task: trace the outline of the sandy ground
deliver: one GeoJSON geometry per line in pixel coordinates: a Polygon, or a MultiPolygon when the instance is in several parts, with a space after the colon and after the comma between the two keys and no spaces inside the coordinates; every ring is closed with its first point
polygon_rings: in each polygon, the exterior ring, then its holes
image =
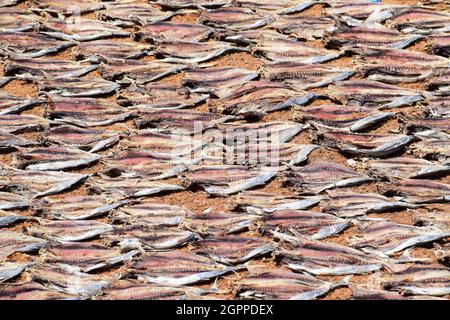
{"type": "MultiPolygon", "coordinates": [[[[218,212],[230,211],[235,205],[234,197],[223,198],[208,196],[204,191],[184,191],[166,195],[150,197],[147,199],[153,202],[186,206],[191,212],[200,213],[208,209],[218,212]]],[[[231,66],[257,70],[264,62],[249,53],[228,53],[212,61],[216,66],[231,66]]],[[[331,160],[345,165],[351,157],[334,150],[322,146],[309,156],[309,162],[321,160],[331,160]]],[[[37,97],[37,88],[32,84],[24,81],[14,80],[7,84],[2,89],[12,94],[22,97],[37,97]]],[[[385,218],[399,223],[412,224],[414,212],[406,210],[393,213],[370,215],[374,217],[385,218]]],[[[230,297],[233,290],[233,286],[239,278],[245,276],[245,271],[219,279],[217,284],[220,289],[228,293],[223,297],[230,297]]],[[[280,178],[276,178],[259,190],[282,195],[290,195],[295,193],[283,186],[280,178]]],[[[271,113],[265,116],[261,121],[291,121],[295,119],[295,109],[290,109],[271,113]]],[[[402,124],[395,118],[372,130],[372,133],[385,133],[400,132],[402,124]]],[[[338,236],[322,240],[345,245],[350,237],[358,233],[357,228],[354,226],[347,229],[338,236]]],[[[343,288],[338,288],[326,295],[323,299],[347,299],[351,297],[351,289],[343,288]]],[[[308,129],[297,135],[291,142],[304,144],[312,142],[314,131],[308,129]]],[[[370,192],[376,193],[380,191],[380,183],[372,183],[358,187],[346,188],[347,191],[370,192]]],[[[355,67],[354,57],[344,57],[325,63],[334,66],[355,67]]],[[[434,258],[430,246],[412,249],[412,256],[434,258]]],[[[175,15],[171,20],[177,22],[197,22],[198,14],[175,15]]],[[[324,13],[324,5],[315,5],[300,14],[320,16],[324,13]]],[[[182,74],[177,74],[162,79],[156,82],[168,84],[181,84],[182,74]]],[[[75,60],[73,47],[52,56],[59,59],[75,60]]],[[[88,192],[87,187],[83,185],[58,196],[63,197],[70,194],[84,195],[88,192]]],[[[25,111],[24,114],[33,114],[43,116],[46,106],[42,105],[25,111]]],[[[85,173],[94,173],[104,169],[102,162],[79,171],[85,173]]],[[[353,276],[351,282],[356,283],[366,283],[372,275],[364,275],[362,276],[353,276]]],[[[194,108],[199,111],[206,111],[217,101],[211,100],[194,108]]],[[[14,153],[0,154],[0,161],[10,165],[14,153]]],[[[269,267],[275,263],[270,258],[266,258],[251,262],[251,264],[263,264],[269,267]]],[[[26,138],[37,141],[41,139],[41,133],[26,133],[20,135],[26,138]]],[[[409,4],[413,5],[419,2],[410,0],[388,0],[383,3],[409,4]]],[[[409,49],[420,51],[424,51],[427,40],[422,40],[409,49]]],[[[424,89],[424,83],[417,83],[413,84],[401,84],[404,88],[417,89],[424,89]]],[[[30,260],[29,256],[25,254],[16,254],[10,258],[15,261],[30,260]]],[[[443,213],[449,213],[450,205],[435,205],[434,209],[443,213]]],[[[333,102],[326,99],[318,99],[310,105],[328,104],[333,102]]],[[[28,223],[23,223],[9,229],[19,230],[26,227],[28,223]]],[[[317,46],[322,46],[320,41],[307,41],[307,43],[317,46]]],[[[436,4],[435,8],[442,11],[446,8],[444,4],[436,4]]],[[[90,72],[86,77],[99,76],[98,71],[90,72]]],[[[318,277],[327,280],[338,280],[340,277],[318,277]]],[[[118,94],[107,97],[110,101],[115,101],[118,94]]],[[[124,267],[107,272],[111,273],[123,271],[124,267]]],[[[101,128],[108,129],[118,129],[117,125],[101,128]]],[[[441,181],[450,183],[449,177],[443,177],[441,181]]],[[[167,182],[179,182],[177,178],[167,180],[167,182]]],[[[84,16],[92,18],[96,15],[91,13],[84,16]]],[[[324,88],[312,90],[316,92],[323,92],[324,88]]],[[[311,210],[320,210],[318,205],[311,210]]],[[[19,6],[26,7],[27,1],[19,6]]],[[[111,149],[115,151],[120,147],[116,146],[111,149]]],[[[143,59],[150,60],[154,57],[147,57],[143,59]]],[[[411,156],[407,151],[404,155],[411,156]]],[[[126,124],[131,126],[132,122],[126,124]]],[[[203,287],[212,286],[208,284],[203,287]]]]}

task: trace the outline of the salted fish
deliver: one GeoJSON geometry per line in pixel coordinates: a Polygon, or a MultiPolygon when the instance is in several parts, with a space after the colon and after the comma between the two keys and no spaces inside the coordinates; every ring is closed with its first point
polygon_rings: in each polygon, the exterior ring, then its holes
{"type": "Polygon", "coordinates": [[[261,239],[241,236],[233,236],[229,235],[219,237],[204,239],[195,243],[195,247],[194,252],[209,257],[215,261],[227,265],[234,265],[246,262],[269,254],[275,250],[275,246],[272,244],[261,239]]]}
{"type": "Polygon", "coordinates": [[[102,195],[76,195],[72,196],[68,195],[63,198],[55,197],[44,197],[32,205],[39,216],[42,216],[48,219],[57,220],[81,220],[99,217],[105,215],[114,210],[128,203],[127,201],[114,201],[105,197],[102,195]]]}
{"type": "Polygon", "coordinates": [[[113,267],[132,260],[133,257],[137,255],[140,251],[136,250],[127,252],[123,252],[118,248],[110,248],[100,244],[85,242],[71,242],[73,243],[59,244],[55,244],[40,251],[40,259],[44,262],[50,264],[62,264],[79,267],[81,271],[86,273],[103,270],[113,267]]]}
{"type": "Polygon", "coordinates": [[[15,96],[3,91],[0,91],[0,115],[19,113],[24,110],[34,106],[43,102],[44,101],[40,99],[30,98],[23,98],[15,96]]]}
{"type": "Polygon", "coordinates": [[[99,222],[92,220],[71,220],[52,221],[40,218],[39,219],[39,225],[34,225],[27,228],[28,232],[33,235],[34,235],[61,243],[81,241],[94,238],[106,232],[113,230],[112,226],[108,224],[99,222]]]}
{"type": "Polygon", "coordinates": [[[370,252],[389,256],[413,246],[432,242],[449,236],[450,232],[441,230],[433,227],[419,227],[394,223],[386,221],[381,221],[359,225],[360,232],[349,240],[349,244],[353,247],[358,248],[366,252],[370,252]]]}
{"type": "Polygon", "coordinates": [[[199,186],[203,188],[208,194],[219,196],[224,196],[239,192],[250,188],[264,184],[276,175],[276,171],[270,168],[250,169],[246,166],[234,165],[236,166],[222,165],[218,165],[216,166],[199,166],[182,174],[183,183],[188,187],[199,186]]]}
{"type": "Polygon", "coordinates": [[[132,263],[130,272],[135,275],[141,280],[160,285],[177,287],[182,286],[195,284],[215,279],[222,275],[234,271],[237,267],[228,267],[214,263],[209,259],[203,256],[188,252],[184,252],[172,251],[173,252],[150,253],[138,258],[132,263]]]}
{"type": "Polygon", "coordinates": [[[373,179],[366,175],[360,174],[351,168],[332,162],[315,162],[300,168],[290,168],[285,175],[284,184],[301,194],[316,194],[329,189],[357,185],[370,182],[373,179]]]}
{"type": "Polygon", "coordinates": [[[365,193],[343,192],[335,191],[333,192],[329,191],[327,196],[319,203],[324,212],[333,214],[340,217],[355,217],[375,213],[379,213],[416,208],[416,205],[408,203],[398,200],[386,197],[382,195],[371,193],[365,193]]]}
{"type": "Polygon", "coordinates": [[[0,243],[1,247],[0,254],[0,261],[4,261],[11,255],[17,252],[32,252],[38,250],[47,244],[47,241],[43,239],[29,236],[24,234],[12,231],[3,230],[0,233],[0,243]]]}
{"type": "Polygon", "coordinates": [[[297,119],[305,121],[320,129],[326,129],[334,131],[340,130],[345,131],[357,132],[365,130],[382,123],[396,114],[392,112],[382,112],[368,108],[355,106],[345,106],[341,105],[327,104],[328,105],[312,106],[307,106],[300,109],[296,110],[294,117],[297,119]]]}
{"type": "Polygon", "coordinates": [[[378,157],[382,157],[391,155],[400,151],[415,139],[412,136],[399,134],[374,134],[350,133],[339,131],[320,132],[316,139],[319,144],[339,149],[342,152],[351,154],[378,157]]]}
{"type": "Polygon", "coordinates": [[[281,210],[291,209],[296,210],[303,210],[311,208],[320,202],[320,197],[309,197],[287,196],[280,196],[275,194],[259,191],[245,191],[236,195],[236,201],[237,205],[235,210],[239,211],[243,210],[248,213],[262,215],[272,213],[281,210]]]}
{"type": "Polygon", "coordinates": [[[342,245],[317,241],[306,240],[302,240],[295,244],[294,248],[280,251],[277,257],[281,263],[290,269],[299,272],[306,272],[313,275],[338,275],[361,274],[369,273],[381,270],[384,266],[383,262],[375,257],[368,255],[361,251],[342,245]]]}
{"type": "Polygon", "coordinates": [[[314,240],[321,240],[338,234],[350,225],[350,221],[325,213],[310,211],[287,209],[285,210],[276,211],[268,215],[261,216],[261,228],[264,233],[275,234],[277,238],[282,239],[284,233],[289,239],[298,237],[302,237],[314,240]]]}

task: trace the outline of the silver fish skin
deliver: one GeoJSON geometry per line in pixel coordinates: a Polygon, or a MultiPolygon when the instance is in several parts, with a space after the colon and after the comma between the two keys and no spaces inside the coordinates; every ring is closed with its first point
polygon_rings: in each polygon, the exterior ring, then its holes
{"type": "Polygon", "coordinates": [[[119,89],[120,85],[114,82],[108,81],[101,78],[57,78],[59,79],[46,80],[39,82],[38,85],[40,91],[48,92],[52,94],[57,94],[64,97],[91,97],[100,96],[112,93],[119,89]]]}
{"type": "Polygon", "coordinates": [[[0,115],[0,126],[2,132],[8,132],[14,134],[26,132],[36,132],[46,130],[49,126],[49,121],[45,118],[39,116],[24,114],[8,114],[4,115],[0,115]]]}
{"type": "Polygon", "coordinates": [[[152,49],[152,45],[139,43],[129,40],[128,41],[124,40],[119,42],[113,41],[107,39],[105,40],[97,40],[80,43],[75,50],[75,58],[79,60],[87,60],[93,63],[103,62],[124,61],[131,59],[135,59],[146,56],[151,54],[152,49]]]}
{"type": "Polygon", "coordinates": [[[125,0],[125,2],[111,3],[106,3],[105,10],[100,11],[97,15],[99,19],[107,22],[111,22],[115,25],[118,25],[126,27],[132,27],[136,24],[143,25],[167,20],[177,14],[177,12],[169,11],[163,11],[151,3],[149,4],[146,3],[138,4],[132,2],[128,4],[125,0]]]}
{"type": "Polygon", "coordinates": [[[273,18],[258,14],[259,13],[247,8],[233,7],[224,7],[218,9],[203,11],[199,19],[201,23],[217,29],[238,30],[245,30],[259,28],[264,26],[271,22],[273,18]]]}
{"type": "Polygon", "coordinates": [[[32,141],[21,138],[11,133],[0,130],[0,152],[2,152],[14,150],[18,147],[27,147],[32,146],[38,144],[37,142],[32,141]]]}
{"type": "Polygon", "coordinates": [[[39,26],[39,20],[30,11],[16,8],[12,7],[9,8],[5,7],[0,7],[0,15],[1,19],[0,26],[0,31],[17,32],[21,32],[37,30],[39,26]]]}
{"type": "Polygon", "coordinates": [[[47,241],[43,239],[29,236],[19,233],[12,231],[6,231],[8,230],[0,232],[0,244],[1,248],[0,253],[0,261],[4,261],[11,255],[17,252],[31,252],[36,251],[43,247],[43,246],[47,245],[47,241]]]}
{"type": "Polygon", "coordinates": [[[93,12],[104,8],[104,3],[99,3],[94,0],[77,0],[69,2],[62,0],[33,0],[31,4],[31,9],[33,12],[40,13],[45,12],[53,15],[57,15],[61,18],[64,18],[64,16],[71,16],[77,14],[83,14],[93,12]]]}
{"type": "Polygon", "coordinates": [[[142,283],[141,281],[131,280],[120,280],[114,282],[114,284],[109,287],[104,289],[101,295],[95,296],[92,298],[95,300],[181,300],[188,299],[187,291],[185,288],[167,287],[154,284],[142,283]]]}
{"type": "Polygon", "coordinates": [[[2,283],[19,275],[29,267],[34,264],[32,263],[28,263],[8,262],[4,262],[0,263],[0,283],[2,283]]]}
{"type": "Polygon", "coordinates": [[[255,225],[255,216],[230,213],[213,212],[215,213],[189,214],[182,223],[182,227],[202,235],[216,235],[237,234],[252,229],[255,225]]]}
{"type": "Polygon", "coordinates": [[[28,282],[17,284],[10,284],[7,286],[3,286],[0,289],[0,300],[41,300],[83,300],[83,298],[77,295],[68,294],[48,288],[41,284],[35,281],[28,281],[28,282]]]}

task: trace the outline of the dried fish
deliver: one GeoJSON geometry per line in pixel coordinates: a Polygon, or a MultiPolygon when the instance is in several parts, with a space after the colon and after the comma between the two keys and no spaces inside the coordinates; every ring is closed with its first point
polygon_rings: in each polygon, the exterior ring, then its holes
{"type": "Polygon", "coordinates": [[[151,52],[151,46],[146,44],[139,43],[132,41],[123,40],[119,42],[108,40],[93,40],[95,41],[83,42],[79,44],[75,51],[75,57],[78,59],[84,59],[94,61],[109,61],[120,60],[135,59],[147,55],[151,52]]]}
{"type": "Polygon", "coordinates": [[[403,201],[418,204],[424,203],[445,202],[450,201],[450,185],[444,183],[431,181],[432,180],[418,179],[407,179],[395,180],[393,179],[392,183],[385,188],[387,193],[401,196],[403,201]]]}
{"type": "Polygon", "coordinates": [[[92,152],[96,152],[109,147],[115,144],[119,141],[121,136],[119,132],[107,130],[91,129],[86,129],[68,125],[62,125],[53,128],[48,131],[45,136],[46,140],[53,143],[60,144],[71,147],[75,147],[92,152]]]}
{"type": "Polygon", "coordinates": [[[407,145],[415,139],[412,136],[399,134],[374,134],[350,133],[339,131],[330,131],[328,132],[322,132],[317,136],[318,144],[336,148],[345,153],[377,157],[382,157],[394,154],[400,151],[407,145]]]}
{"type": "Polygon", "coordinates": [[[87,298],[100,293],[102,289],[109,286],[110,282],[107,278],[95,275],[90,275],[81,271],[78,267],[62,264],[50,264],[42,263],[35,266],[29,270],[30,274],[34,281],[42,282],[47,287],[52,290],[56,290],[67,294],[80,295],[87,298]]]}
{"type": "Polygon", "coordinates": [[[328,93],[331,98],[341,102],[343,104],[372,107],[376,107],[380,109],[389,108],[396,108],[410,105],[425,99],[419,92],[412,90],[404,89],[400,87],[371,80],[349,80],[345,81],[339,82],[327,88],[328,93]]]}
{"type": "Polygon", "coordinates": [[[336,275],[359,274],[369,273],[380,270],[384,267],[383,262],[358,250],[345,246],[336,244],[317,241],[311,241],[303,240],[297,244],[293,250],[284,250],[279,253],[279,261],[294,271],[306,272],[315,275],[336,275]]]}
{"type": "Polygon", "coordinates": [[[187,298],[185,289],[181,288],[166,287],[153,284],[147,284],[130,280],[120,280],[111,287],[103,290],[102,296],[93,297],[96,299],[105,300],[178,300],[187,298]]]}
{"type": "Polygon", "coordinates": [[[287,196],[280,196],[275,194],[258,191],[245,191],[240,193],[236,197],[236,201],[237,205],[235,210],[239,211],[243,210],[250,214],[256,214],[261,215],[287,209],[298,210],[304,210],[314,206],[320,202],[320,197],[309,197],[287,196]]]}
{"type": "Polygon", "coordinates": [[[239,192],[256,186],[263,185],[277,174],[275,170],[267,167],[263,167],[258,169],[249,169],[248,167],[236,165],[235,166],[221,165],[215,166],[200,166],[182,174],[183,183],[186,187],[201,186],[208,194],[219,196],[224,196],[239,192]]]}
{"type": "Polygon", "coordinates": [[[17,32],[21,32],[33,30],[37,29],[39,25],[38,21],[34,15],[29,11],[16,8],[13,7],[9,8],[0,6],[0,31],[17,32]]]}
{"type": "Polygon", "coordinates": [[[326,190],[334,188],[352,186],[370,182],[372,179],[366,175],[360,174],[348,167],[332,162],[315,162],[300,168],[290,168],[286,173],[284,184],[290,187],[301,194],[316,194],[326,190]]]}
{"type": "Polygon", "coordinates": [[[39,283],[35,282],[26,282],[28,283],[16,284],[9,284],[9,285],[0,287],[0,300],[69,300],[80,299],[80,296],[68,294],[54,290],[49,289],[43,285],[39,283]]]}
{"type": "Polygon", "coordinates": [[[60,95],[64,97],[89,97],[93,96],[106,95],[114,92],[120,88],[119,84],[105,80],[101,78],[85,78],[67,78],[47,79],[39,82],[38,84],[39,90],[60,95]]]}
{"type": "Polygon", "coordinates": [[[131,197],[137,197],[146,196],[173,191],[180,191],[185,189],[181,186],[172,184],[162,183],[151,181],[139,176],[133,175],[128,176],[124,175],[112,178],[103,175],[90,180],[89,183],[90,188],[94,191],[108,195],[115,199],[121,199],[131,197]]]}
{"type": "Polygon", "coordinates": [[[81,220],[77,220],[71,221],[67,220],[59,221],[52,221],[41,219],[39,219],[39,225],[30,226],[26,229],[33,235],[38,236],[59,242],[60,243],[81,241],[97,237],[106,232],[113,230],[111,225],[95,221],[81,220]]]}
{"type": "Polygon", "coordinates": [[[444,296],[450,294],[450,273],[447,267],[437,264],[407,264],[405,265],[397,265],[391,274],[382,280],[382,286],[386,289],[400,292],[406,295],[412,294],[419,295],[444,296]]]}
{"type": "Polygon", "coordinates": [[[14,76],[27,79],[31,74],[31,79],[36,79],[32,76],[47,78],[61,78],[79,77],[97,69],[99,65],[83,65],[78,62],[73,62],[59,59],[39,58],[15,58],[9,60],[7,64],[4,67],[4,71],[5,75],[14,76]]]}
{"type": "Polygon", "coordinates": [[[204,239],[196,243],[195,244],[195,253],[209,257],[215,261],[227,265],[234,265],[264,256],[275,250],[275,246],[261,239],[257,238],[238,236],[223,236],[214,238],[204,239]]]}
{"type": "Polygon", "coordinates": [[[335,27],[335,23],[333,19],[326,17],[321,17],[305,15],[286,15],[277,17],[276,21],[271,26],[281,33],[289,35],[299,39],[313,40],[317,38],[322,38],[326,32],[331,32],[335,27]]]}
{"type": "Polygon", "coordinates": [[[337,192],[329,192],[327,197],[322,200],[320,204],[321,207],[324,212],[333,214],[342,217],[352,217],[375,213],[379,213],[416,208],[418,206],[386,197],[378,194],[370,193],[337,192]]]}
{"type": "Polygon", "coordinates": [[[85,98],[66,98],[49,94],[50,102],[48,103],[47,116],[56,122],[71,124],[81,127],[104,126],[127,120],[133,114],[128,110],[118,105],[101,99],[85,98]]]}
{"type": "Polygon", "coordinates": [[[117,248],[110,248],[100,244],[84,242],[73,242],[75,243],[60,244],[56,244],[42,250],[41,249],[40,256],[43,262],[50,264],[62,264],[79,267],[82,272],[89,272],[103,270],[107,268],[112,267],[131,260],[134,256],[138,254],[138,250],[131,251],[124,253],[117,248]]]}
{"type": "Polygon", "coordinates": [[[370,79],[390,83],[394,83],[415,82],[427,79],[439,73],[439,71],[448,67],[448,61],[444,58],[434,55],[413,51],[401,49],[377,48],[368,48],[361,49],[363,54],[359,61],[361,72],[370,79]]]}
{"type": "Polygon", "coordinates": [[[379,112],[373,109],[355,106],[350,106],[332,105],[306,106],[296,111],[295,118],[301,120],[306,121],[316,127],[335,131],[339,130],[356,132],[368,129],[383,122],[392,117],[396,113],[390,112],[379,112]]]}
{"type": "Polygon", "coordinates": [[[79,15],[100,10],[104,8],[104,4],[99,2],[95,0],[78,0],[69,2],[65,0],[32,0],[32,6],[33,4],[32,10],[38,12],[43,11],[51,14],[64,15],[70,16],[73,15],[79,15]]]}
{"type": "MultiPolygon", "coordinates": [[[[432,226],[436,226],[444,230],[444,229],[448,229],[450,226],[450,216],[444,213],[445,212],[433,211],[424,212],[416,211],[418,212],[414,212],[414,214],[413,221],[415,225],[422,226],[428,226],[426,225],[432,226]]],[[[435,243],[435,246],[439,247],[439,245],[435,243]]],[[[445,247],[448,244],[444,244],[445,247]]]]}
{"type": "Polygon", "coordinates": [[[18,134],[16,133],[31,132],[42,131],[48,127],[48,120],[44,118],[38,116],[26,114],[15,115],[11,114],[5,115],[0,115],[0,126],[2,130],[11,133],[18,134]]]}
{"type": "Polygon", "coordinates": [[[236,284],[236,290],[241,297],[254,299],[285,300],[312,300],[324,295],[334,288],[344,285],[346,282],[333,283],[320,280],[310,275],[297,273],[280,269],[268,269],[262,266],[257,266],[250,269],[250,274],[236,284]]]}
{"type": "Polygon", "coordinates": [[[128,81],[135,82],[139,84],[150,82],[181,71],[187,68],[186,65],[167,62],[163,60],[146,61],[136,60],[128,60],[125,65],[122,61],[112,61],[107,64],[102,64],[99,70],[102,76],[107,79],[111,80],[124,82],[128,81]]]}
{"type": "Polygon", "coordinates": [[[21,138],[16,135],[0,130],[0,152],[9,151],[12,149],[16,149],[18,147],[24,147],[31,146],[37,144],[36,142],[28,140],[21,138]]]}
{"type": "Polygon", "coordinates": [[[191,213],[186,208],[178,206],[159,203],[155,203],[146,201],[141,201],[139,202],[123,206],[113,215],[114,219],[125,222],[129,224],[147,224],[156,227],[164,227],[177,226],[183,222],[186,216],[191,213]]]}
{"type": "Polygon", "coordinates": [[[400,6],[401,5],[379,3],[378,1],[347,1],[333,1],[329,2],[330,8],[326,8],[326,13],[330,16],[351,26],[357,26],[363,23],[363,21],[382,22],[392,17],[392,10],[400,6]]]}
{"type": "Polygon", "coordinates": [[[422,140],[411,145],[411,149],[413,150],[415,154],[421,157],[427,156],[431,156],[444,159],[450,157],[450,134],[434,130],[428,130],[414,133],[415,137],[422,140]]]}
{"type": "Polygon", "coordinates": [[[183,226],[188,229],[204,235],[220,235],[240,233],[249,229],[254,225],[254,217],[247,215],[227,213],[204,213],[200,214],[192,214],[187,216],[183,222],[183,226]]]}
{"type": "Polygon", "coordinates": [[[154,51],[154,54],[164,57],[168,61],[193,64],[213,59],[229,51],[246,51],[247,49],[235,46],[228,43],[218,41],[200,42],[172,41],[162,41],[157,44],[154,51]]]}
{"type": "Polygon", "coordinates": [[[259,74],[253,71],[241,68],[227,67],[210,67],[206,68],[197,68],[189,69],[184,73],[183,84],[195,90],[195,92],[202,92],[211,93],[221,98],[228,96],[238,87],[253,79],[257,78],[259,74]]]}
{"type": "Polygon", "coordinates": [[[367,163],[368,167],[375,175],[387,178],[405,178],[409,179],[414,178],[430,178],[448,174],[450,173],[450,165],[441,165],[423,159],[419,159],[403,157],[395,158],[371,160],[367,163]]]}
{"type": "Polygon", "coordinates": [[[350,221],[336,217],[332,215],[320,212],[285,209],[287,210],[276,211],[268,215],[264,215],[261,219],[261,228],[264,233],[275,234],[277,238],[282,239],[283,235],[286,235],[289,239],[298,237],[319,240],[327,238],[336,235],[349,226],[350,221]]]}
{"type": "Polygon", "coordinates": [[[21,233],[10,231],[0,231],[0,248],[1,246],[0,255],[0,261],[4,261],[11,255],[17,252],[32,252],[38,250],[47,244],[47,241],[43,239],[28,236],[21,233]]]}
{"type": "Polygon", "coordinates": [[[438,11],[434,9],[423,7],[416,7],[412,6],[408,7],[398,8],[394,10],[393,17],[388,21],[387,25],[397,29],[405,33],[419,33],[428,34],[433,33],[438,34],[442,32],[450,32],[450,14],[445,11],[438,11]]]}
{"type": "Polygon", "coordinates": [[[218,111],[222,113],[239,115],[253,117],[261,117],[268,113],[284,109],[295,106],[300,106],[306,104],[316,97],[315,94],[300,90],[288,85],[282,83],[266,81],[251,81],[244,84],[211,108],[215,111],[218,111]]]}
{"type": "Polygon", "coordinates": [[[273,19],[247,8],[233,7],[225,7],[217,9],[202,12],[200,18],[200,22],[204,24],[218,29],[239,30],[245,30],[259,28],[264,26],[273,20],[273,19]]]}
{"type": "Polygon", "coordinates": [[[311,144],[304,145],[289,143],[278,144],[275,142],[266,143],[262,142],[251,142],[249,143],[239,140],[236,145],[229,146],[222,144],[215,144],[204,147],[202,155],[203,163],[214,164],[224,164],[257,165],[271,166],[290,165],[295,165],[307,161],[309,154],[320,146],[311,144]]]}
{"type": "Polygon", "coordinates": [[[214,137],[216,142],[225,142],[233,144],[236,140],[239,143],[249,142],[272,143],[275,145],[284,143],[290,140],[303,130],[307,129],[309,125],[305,125],[294,122],[280,122],[273,121],[275,122],[267,122],[238,125],[230,124],[224,124],[219,126],[220,131],[218,132],[211,130],[211,132],[206,131],[205,135],[210,134],[214,137]]]}
{"type": "Polygon", "coordinates": [[[399,293],[390,291],[382,290],[378,290],[368,289],[357,286],[351,285],[350,288],[352,292],[352,296],[351,300],[435,300],[439,298],[428,296],[406,296],[399,293]]]}
{"type": "Polygon", "coordinates": [[[32,107],[43,102],[43,101],[39,99],[29,98],[24,98],[12,95],[4,91],[0,91],[0,115],[4,115],[8,114],[19,113],[24,110],[28,108],[32,107]]]}
{"type": "Polygon", "coordinates": [[[429,117],[411,116],[404,114],[400,117],[406,124],[408,131],[412,132],[425,131],[426,129],[430,129],[438,131],[441,131],[445,133],[450,134],[450,117],[429,117]]]}
{"type": "Polygon", "coordinates": [[[429,96],[426,102],[426,107],[427,111],[426,112],[428,116],[440,118],[438,117],[449,117],[450,115],[450,96],[444,96],[438,95],[436,96],[429,96]]]}
{"type": "Polygon", "coordinates": [[[114,22],[115,25],[134,26],[134,22],[143,25],[162,21],[168,19],[177,14],[176,12],[167,11],[163,11],[153,4],[143,3],[138,4],[136,3],[130,3],[122,2],[108,4],[105,10],[99,12],[98,16],[101,20],[114,22]]]}
{"type": "Polygon", "coordinates": [[[197,163],[202,159],[188,159],[188,157],[179,157],[169,154],[163,154],[143,149],[131,149],[120,152],[107,160],[107,168],[110,169],[121,172],[130,173],[139,173],[149,180],[157,180],[172,177],[188,169],[187,165],[197,163]]]}
{"type": "Polygon", "coordinates": [[[196,238],[196,234],[192,232],[168,228],[162,228],[146,224],[133,224],[117,227],[115,227],[114,230],[108,233],[103,236],[106,240],[112,243],[118,243],[122,250],[131,250],[138,249],[142,251],[143,249],[154,250],[165,250],[174,249],[185,245],[196,238]]]}
{"type": "Polygon", "coordinates": [[[138,128],[154,127],[161,129],[166,129],[170,132],[188,135],[201,132],[209,128],[215,127],[218,124],[235,119],[235,117],[218,114],[215,113],[201,112],[193,110],[169,109],[141,107],[137,108],[138,112],[138,117],[135,121],[135,123],[138,128]]]}
{"type": "Polygon", "coordinates": [[[442,231],[433,227],[418,227],[385,221],[378,222],[369,223],[358,226],[361,232],[349,240],[349,244],[353,247],[358,248],[366,252],[376,253],[389,256],[408,248],[414,246],[432,242],[450,236],[450,232],[446,231],[442,231]]]}
{"type": "Polygon", "coordinates": [[[234,267],[227,267],[215,264],[208,258],[189,252],[182,252],[172,251],[174,252],[151,253],[141,257],[134,261],[130,270],[132,274],[138,275],[138,279],[148,282],[166,286],[173,286],[175,287],[195,284],[211,280],[237,269],[234,267]]]}
{"type": "Polygon", "coordinates": [[[60,193],[69,189],[84,181],[89,175],[75,173],[71,173],[59,171],[41,171],[23,170],[8,168],[2,172],[0,169],[0,187],[19,190],[21,195],[36,198],[60,193]]]}
{"type": "Polygon", "coordinates": [[[337,81],[345,80],[354,74],[353,70],[345,68],[341,68],[326,66],[318,64],[309,64],[287,61],[279,63],[270,64],[262,68],[262,73],[265,78],[274,81],[282,81],[290,85],[295,88],[302,89],[307,89],[326,86],[337,81]]]}
{"type": "Polygon", "coordinates": [[[35,32],[0,32],[0,55],[10,55],[14,56],[16,55],[31,58],[40,57],[48,54],[57,52],[75,45],[75,42],[67,41],[60,41],[49,37],[43,34],[35,32]]]}
{"type": "Polygon", "coordinates": [[[194,24],[170,22],[156,22],[158,23],[149,24],[141,27],[138,31],[134,33],[134,37],[139,40],[150,41],[148,42],[157,41],[200,41],[208,39],[215,31],[214,29],[204,25],[195,23],[194,24]]]}
{"type": "Polygon", "coordinates": [[[0,210],[0,228],[2,227],[6,227],[25,220],[29,219],[29,217],[28,217],[10,212],[0,210]]]}
{"type": "Polygon", "coordinates": [[[16,153],[13,158],[13,165],[21,169],[45,171],[50,170],[64,170],[77,168],[87,166],[97,162],[100,158],[100,156],[90,153],[71,148],[55,146],[50,147],[27,149],[21,148],[19,153],[16,153]]]}
{"type": "Polygon", "coordinates": [[[444,35],[440,35],[442,36],[435,36],[428,39],[428,43],[427,48],[430,53],[432,53],[446,57],[450,57],[450,36],[444,35]]]}
{"type": "Polygon", "coordinates": [[[340,56],[341,54],[335,51],[309,46],[301,42],[283,38],[269,38],[262,41],[253,46],[252,49],[255,53],[260,55],[271,61],[279,63],[288,62],[294,62],[306,64],[319,63],[334,59],[340,56]]]}
{"type": "Polygon", "coordinates": [[[128,203],[127,201],[113,201],[101,195],[88,195],[84,196],[80,195],[75,195],[73,196],[67,195],[63,198],[58,198],[46,197],[34,204],[34,208],[40,216],[43,216],[49,219],[64,220],[80,220],[98,217],[106,214],[128,203]]]}
{"type": "MultiPolygon", "coordinates": [[[[30,266],[33,264],[31,263],[9,262],[4,262],[0,263],[0,283],[4,282],[15,277],[19,275],[30,266]]],[[[0,291],[0,301],[2,295],[0,291]]]]}
{"type": "Polygon", "coordinates": [[[131,33],[115,25],[97,20],[89,19],[81,17],[70,17],[63,20],[58,19],[46,21],[44,24],[43,31],[41,33],[50,37],[61,40],[70,41],[88,41],[114,37],[128,37],[131,33]]]}
{"type": "Polygon", "coordinates": [[[134,134],[132,134],[124,140],[124,145],[128,148],[142,148],[163,155],[171,155],[175,157],[181,157],[190,155],[196,151],[202,149],[204,145],[207,141],[200,140],[188,135],[178,135],[169,131],[157,129],[149,129],[145,130],[140,130],[134,134]]]}
{"type": "Polygon", "coordinates": [[[248,8],[265,13],[266,14],[270,13],[271,14],[276,13],[280,15],[289,14],[293,13],[300,12],[320,2],[314,0],[306,1],[284,0],[275,2],[268,0],[232,0],[232,3],[234,6],[248,8]]]}
{"type": "Polygon", "coordinates": [[[119,94],[117,98],[118,102],[122,105],[142,105],[147,108],[162,109],[176,109],[192,107],[205,101],[210,96],[207,94],[199,94],[191,91],[183,86],[177,85],[172,85],[149,83],[137,86],[132,86],[121,92],[119,94]]]}
{"type": "Polygon", "coordinates": [[[192,8],[196,8],[203,9],[201,8],[220,7],[229,4],[232,0],[156,0],[155,2],[164,8],[173,9],[192,8]]]}
{"type": "Polygon", "coordinates": [[[421,35],[411,35],[403,34],[397,31],[375,22],[369,23],[371,22],[354,27],[349,27],[341,26],[329,34],[325,35],[326,46],[330,48],[345,49],[351,49],[355,47],[366,46],[381,47],[396,48],[401,49],[409,46],[418,40],[424,37],[421,35]]]}
{"type": "Polygon", "coordinates": [[[29,200],[25,197],[21,196],[21,195],[8,192],[0,192],[0,210],[22,210],[28,208],[30,205],[29,200]]]}

